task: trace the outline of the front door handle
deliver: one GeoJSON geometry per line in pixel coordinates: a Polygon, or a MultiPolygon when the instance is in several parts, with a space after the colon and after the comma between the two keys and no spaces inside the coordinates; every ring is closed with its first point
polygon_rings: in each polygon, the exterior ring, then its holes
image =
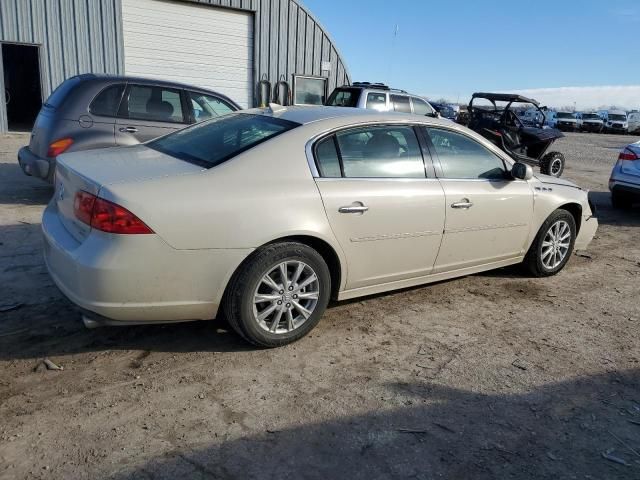
{"type": "Polygon", "coordinates": [[[343,206],[338,209],[339,213],[348,214],[363,214],[369,210],[370,208],[360,202],[354,202],[354,204],[347,206],[343,206]]]}
{"type": "Polygon", "coordinates": [[[120,132],[125,133],[134,133],[138,132],[138,129],[136,127],[128,126],[129,127],[124,127],[119,129],[120,132]]]}
{"type": "Polygon", "coordinates": [[[473,204],[469,199],[465,198],[459,202],[453,203],[450,208],[459,209],[467,209],[472,208],[473,204]]]}

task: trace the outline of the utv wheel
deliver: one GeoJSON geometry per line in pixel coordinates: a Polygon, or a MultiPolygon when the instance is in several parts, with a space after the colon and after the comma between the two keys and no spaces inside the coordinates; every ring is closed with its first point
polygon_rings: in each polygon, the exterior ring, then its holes
{"type": "Polygon", "coordinates": [[[618,192],[612,192],[611,199],[613,208],[618,209],[627,209],[631,208],[632,204],[631,199],[627,196],[618,192]]]}
{"type": "Polygon", "coordinates": [[[550,175],[556,177],[560,177],[564,171],[565,165],[565,159],[563,154],[559,152],[549,152],[541,159],[540,164],[540,170],[542,174],[550,175]]]}
{"type": "Polygon", "coordinates": [[[531,274],[536,277],[543,277],[555,275],[562,270],[569,260],[573,251],[576,237],[576,226],[574,218],[568,211],[560,209],[552,213],[544,223],[535,238],[524,260],[524,265],[531,274]]]}
{"type": "Polygon", "coordinates": [[[321,255],[313,249],[303,244],[291,242],[268,245],[258,250],[242,265],[231,281],[224,298],[222,308],[227,321],[236,332],[248,341],[256,345],[266,347],[278,347],[296,341],[312,330],[320,320],[328,304],[331,290],[331,279],[328,267],[321,255]]]}

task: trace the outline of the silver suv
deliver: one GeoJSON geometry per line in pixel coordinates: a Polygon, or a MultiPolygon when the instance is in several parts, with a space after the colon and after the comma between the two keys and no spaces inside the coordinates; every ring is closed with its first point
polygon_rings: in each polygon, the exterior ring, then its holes
{"type": "Polygon", "coordinates": [[[375,110],[382,112],[394,111],[432,117],[439,117],[439,115],[429,102],[417,95],[413,95],[403,90],[393,89],[381,83],[357,82],[350,85],[346,85],[335,89],[330,96],[326,105],[331,106],[359,108],[363,108],[375,110]]]}
{"type": "Polygon", "coordinates": [[[239,106],[224,95],[198,87],[144,78],[89,74],[83,74],[66,79],[50,96],[42,107],[33,128],[29,145],[22,148],[18,154],[19,164],[26,175],[42,178],[51,183],[55,169],[55,158],[62,153],[84,150],[142,143],[195,123],[239,110],[239,106]]]}

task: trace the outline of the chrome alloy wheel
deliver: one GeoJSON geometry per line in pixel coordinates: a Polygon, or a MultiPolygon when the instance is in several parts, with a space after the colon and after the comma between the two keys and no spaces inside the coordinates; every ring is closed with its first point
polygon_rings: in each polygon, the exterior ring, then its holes
{"type": "Polygon", "coordinates": [[[281,334],[288,333],[298,328],[308,320],[316,308],[320,294],[320,286],[318,276],[310,266],[300,261],[285,261],[273,267],[262,277],[254,293],[253,300],[253,317],[260,327],[270,333],[281,334]]]}
{"type": "Polygon", "coordinates": [[[547,270],[553,270],[559,266],[564,260],[568,254],[571,242],[571,237],[572,233],[569,225],[565,220],[560,220],[551,225],[544,238],[542,245],[542,253],[541,257],[542,263],[547,270]]]}

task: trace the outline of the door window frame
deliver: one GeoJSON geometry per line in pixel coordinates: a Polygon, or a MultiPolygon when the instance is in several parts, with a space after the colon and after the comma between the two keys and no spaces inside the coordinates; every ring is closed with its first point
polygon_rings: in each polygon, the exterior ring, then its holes
{"type": "Polygon", "coordinates": [[[167,87],[162,85],[139,83],[134,83],[128,82],[117,113],[117,118],[125,120],[132,120],[138,122],[151,122],[178,125],[189,125],[190,123],[191,116],[189,112],[185,90],[180,88],[167,87]],[[129,100],[132,87],[157,88],[178,93],[182,110],[182,121],[168,120],[158,120],[133,117],[129,115],[129,100]]]}
{"type": "Polygon", "coordinates": [[[308,141],[306,147],[307,160],[313,177],[318,180],[331,181],[331,180],[344,181],[409,181],[438,180],[435,169],[435,160],[431,153],[432,147],[425,139],[421,127],[426,125],[419,123],[412,123],[404,122],[400,123],[388,122],[381,123],[370,123],[346,126],[337,128],[317,136],[308,141]],[[381,128],[383,127],[404,127],[411,128],[416,136],[425,172],[425,177],[345,177],[342,159],[336,135],[342,133],[365,128],[381,128]],[[333,137],[333,141],[340,165],[341,177],[323,177],[320,173],[317,157],[317,146],[329,137],[333,137]]]}

